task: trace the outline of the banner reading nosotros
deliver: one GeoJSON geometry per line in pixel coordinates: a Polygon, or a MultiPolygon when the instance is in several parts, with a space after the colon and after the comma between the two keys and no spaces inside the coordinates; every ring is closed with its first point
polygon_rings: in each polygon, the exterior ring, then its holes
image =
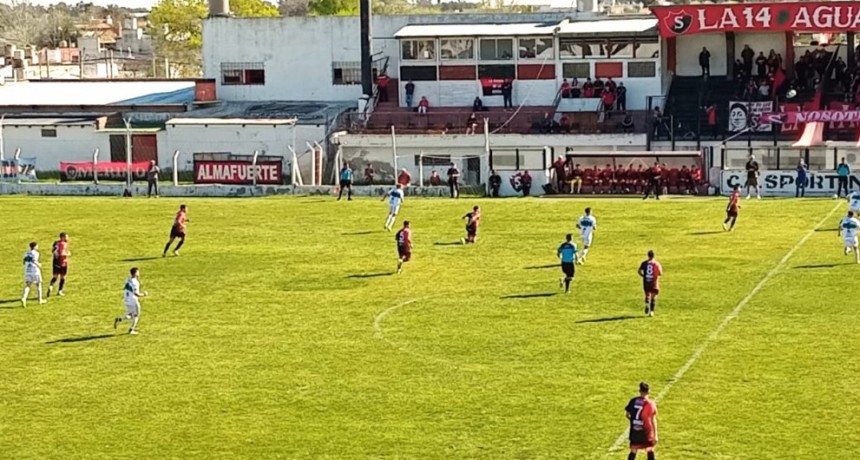
{"type": "Polygon", "coordinates": [[[860,2],[799,2],[797,3],[779,3],[657,6],[649,8],[657,18],[660,34],[664,37],[671,37],[701,33],[717,33],[749,31],[774,32],[788,31],[801,32],[845,32],[860,29],[860,2]]]}
{"type": "MultiPolygon", "coordinates": [[[[99,180],[110,180],[125,181],[127,177],[127,163],[123,162],[60,162],[61,178],[62,181],[92,181],[94,178],[94,168],[96,172],[99,180]]],[[[149,162],[137,162],[131,164],[132,170],[132,176],[134,180],[145,180],[147,171],[149,167],[149,162]]]]}
{"type": "Polygon", "coordinates": [[[257,184],[277,185],[282,183],[282,174],[283,164],[279,161],[271,161],[257,162],[256,167],[249,161],[194,161],[194,171],[195,183],[202,184],[249,184],[253,182],[253,174],[256,173],[257,179],[257,184]]]}
{"type": "MultiPolygon", "coordinates": [[[[797,173],[793,170],[762,170],[759,180],[763,195],[774,196],[794,196],[796,191],[796,181],[797,173]]],[[[837,192],[838,175],[834,172],[817,172],[813,171],[808,174],[806,188],[806,195],[819,196],[831,196],[837,192]]],[[[720,190],[722,194],[729,195],[735,185],[739,185],[743,189],[747,176],[746,170],[723,170],[721,174],[721,185],[720,190]]],[[[860,188],[860,174],[852,174],[849,178],[849,190],[855,190],[860,188]]]]}

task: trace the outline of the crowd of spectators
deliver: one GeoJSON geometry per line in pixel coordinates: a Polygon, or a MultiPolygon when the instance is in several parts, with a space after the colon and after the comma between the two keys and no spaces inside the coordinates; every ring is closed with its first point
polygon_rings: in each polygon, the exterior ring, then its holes
{"type": "Polygon", "coordinates": [[[570,80],[565,78],[562,83],[559,89],[561,98],[599,98],[603,105],[605,111],[614,110],[622,111],[626,110],[627,90],[623,82],[616,83],[611,77],[604,81],[597,77],[593,82],[589,76],[581,85],[577,77],[570,80]]]}

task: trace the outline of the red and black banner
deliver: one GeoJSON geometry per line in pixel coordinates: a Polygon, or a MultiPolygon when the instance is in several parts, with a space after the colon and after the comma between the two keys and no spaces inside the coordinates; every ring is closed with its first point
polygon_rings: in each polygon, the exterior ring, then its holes
{"type": "Polygon", "coordinates": [[[226,161],[194,160],[194,182],[198,184],[252,184],[256,174],[257,184],[270,185],[278,185],[283,183],[283,165],[281,161],[260,161],[254,166],[251,161],[226,161]]]}
{"type": "MultiPolygon", "coordinates": [[[[94,170],[97,174],[98,180],[108,180],[125,181],[127,178],[127,172],[128,164],[124,162],[60,162],[61,178],[62,181],[94,181],[94,170]]],[[[145,180],[149,166],[149,162],[137,162],[131,164],[132,174],[133,180],[145,180]]]]}
{"type": "Polygon", "coordinates": [[[746,32],[780,32],[784,31],[805,32],[843,32],[860,30],[860,2],[805,2],[801,3],[762,3],[656,6],[649,8],[657,18],[660,34],[664,37],[673,37],[703,33],[746,32]]]}

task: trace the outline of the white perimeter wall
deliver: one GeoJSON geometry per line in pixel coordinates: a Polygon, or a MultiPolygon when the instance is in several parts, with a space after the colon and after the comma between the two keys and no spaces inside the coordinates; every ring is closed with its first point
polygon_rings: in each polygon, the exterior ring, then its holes
{"type": "Polygon", "coordinates": [[[33,157],[37,158],[37,170],[50,171],[58,171],[60,161],[92,161],[94,149],[98,148],[100,152],[100,159],[104,161],[110,161],[110,147],[108,134],[96,132],[95,126],[48,126],[44,127],[57,130],[57,138],[41,138],[41,126],[23,127],[7,125],[3,127],[4,158],[13,158],[16,149],[20,148],[22,157],[29,158],[33,157]]]}
{"type": "Polygon", "coordinates": [[[698,57],[703,47],[707,47],[711,55],[710,62],[711,75],[718,75],[723,76],[727,74],[726,41],[725,33],[715,33],[711,34],[700,34],[678,37],[676,41],[676,60],[677,70],[676,74],[679,76],[701,76],[701,68],[699,65],[698,57]]]}

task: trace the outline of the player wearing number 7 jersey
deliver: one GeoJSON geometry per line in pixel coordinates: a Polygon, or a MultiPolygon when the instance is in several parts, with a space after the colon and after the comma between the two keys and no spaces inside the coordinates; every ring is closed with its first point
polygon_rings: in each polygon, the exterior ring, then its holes
{"type": "Polygon", "coordinates": [[[643,278],[643,288],[645,296],[645,314],[653,317],[655,308],[656,298],[659,293],[659,280],[663,273],[662,265],[655,259],[654,251],[648,251],[648,260],[641,262],[638,272],[639,276],[643,278]]]}
{"type": "Polygon", "coordinates": [[[635,460],[638,451],[642,450],[646,451],[648,460],[655,460],[655,456],[654,449],[658,441],[657,428],[657,410],[656,403],[649,398],[650,388],[646,382],[640,382],[639,387],[640,395],[630,400],[625,409],[630,425],[629,431],[630,449],[628,460],[635,460]]]}

